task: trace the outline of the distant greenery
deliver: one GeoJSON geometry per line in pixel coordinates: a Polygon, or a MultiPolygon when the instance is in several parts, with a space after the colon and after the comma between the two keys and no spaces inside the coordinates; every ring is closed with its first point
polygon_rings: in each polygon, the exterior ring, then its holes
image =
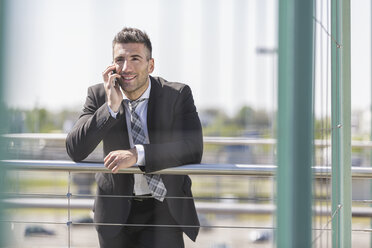
{"type": "Polygon", "coordinates": [[[201,112],[201,117],[203,125],[203,132],[205,136],[228,136],[233,137],[253,135],[258,135],[262,136],[270,130],[271,124],[271,119],[270,114],[262,110],[255,110],[248,106],[243,106],[234,116],[230,117],[226,115],[223,111],[216,109],[208,109],[201,112]]]}
{"type": "Polygon", "coordinates": [[[67,120],[76,121],[78,116],[77,112],[69,110],[55,111],[57,112],[50,111],[44,108],[35,108],[31,110],[26,110],[10,108],[6,111],[7,118],[6,129],[5,127],[7,133],[47,133],[56,132],[60,133],[64,131],[63,129],[64,125],[67,120]]]}
{"type": "MultiPolygon", "coordinates": [[[[230,137],[251,136],[257,136],[267,138],[275,138],[276,129],[275,124],[276,114],[261,110],[256,110],[249,106],[242,106],[234,116],[228,116],[223,110],[217,109],[204,109],[199,112],[203,127],[203,134],[206,136],[226,136],[230,137]]],[[[66,132],[66,123],[71,125],[78,119],[79,111],[73,110],[51,111],[44,108],[34,108],[30,110],[25,110],[13,108],[8,108],[5,112],[5,120],[4,133],[47,133],[56,132],[61,133],[66,132]]],[[[331,134],[330,129],[330,119],[316,119],[314,122],[314,139],[329,139],[331,134]]]]}
{"type": "MultiPolygon", "coordinates": [[[[234,116],[230,117],[223,111],[218,109],[210,109],[202,110],[199,114],[203,124],[203,133],[207,136],[245,136],[250,132],[254,131],[256,135],[258,131],[262,136],[270,129],[271,123],[271,119],[270,114],[262,110],[255,110],[248,106],[243,106],[234,116]]],[[[11,108],[6,111],[7,118],[6,129],[6,133],[38,133],[65,132],[64,125],[68,122],[74,123],[77,119],[79,114],[78,111],[66,110],[55,112],[42,108],[35,108],[27,110],[11,108]]]]}

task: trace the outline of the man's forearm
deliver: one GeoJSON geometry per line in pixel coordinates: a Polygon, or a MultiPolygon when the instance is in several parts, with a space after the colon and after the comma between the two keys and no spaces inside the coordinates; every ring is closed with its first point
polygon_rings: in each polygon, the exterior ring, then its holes
{"type": "Polygon", "coordinates": [[[71,159],[75,161],[80,161],[86,158],[96,147],[102,140],[108,131],[116,121],[115,119],[110,116],[107,106],[103,105],[92,114],[86,112],[84,115],[82,115],[66,138],[66,146],[67,152],[71,159]]]}

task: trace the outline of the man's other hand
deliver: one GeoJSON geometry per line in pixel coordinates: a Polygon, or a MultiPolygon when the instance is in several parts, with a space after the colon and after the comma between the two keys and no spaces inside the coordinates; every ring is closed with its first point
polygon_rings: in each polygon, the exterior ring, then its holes
{"type": "Polygon", "coordinates": [[[104,166],[109,169],[114,173],[118,173],[119,169],[128,168],[136,164],[137,160],[137,152],[136,148],[131,148],[133,149],[125,150],[118,150],[110,152],[104,159],[104,166]]]}

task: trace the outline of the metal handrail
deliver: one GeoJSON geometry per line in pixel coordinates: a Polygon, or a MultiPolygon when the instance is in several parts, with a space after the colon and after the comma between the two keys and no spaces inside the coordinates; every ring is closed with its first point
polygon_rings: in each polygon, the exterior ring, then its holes
{"type": "Polygon", "coordinates": [[[60,140],[62,141],[66,139],[67,135],[66,133],[15,133],[11,134],[7,134],[1,135],[5,138],[12,139],[31,139],[29,140],[35,139],[54,140],[60,140]]]}
{"type": "MultiPolygon", "coordinates": [[[[163,174],[182,175],[186,174],[193,175],[250,175],[273,176],[275,171],[276,166],[270,165],[256,165],[234,164],[190,164],[171,168],[170,168],[155,172],[152,174],[163,174]]],[[[60,171],[83,172],[93,173],[97,172],[110,173],[111,171],[104,167],[103,163],[77,162],[69,161],[47,160],[2,160],[1,163],[6,169],[17,170],[32,170],[55,171],[60,171]]],[[[144,173],[136,166],[119,170],[118,173],[133,174],[139,174],[144,173]]]]}
{"type": "MultiPolygon", "coordinates": [[[[36,198],[26,197],[7,197],[9,198],[4,198],[2,204],[8,208],[29,208],[65,209],[69,207],[72,209],[92,209],[94,200],[93,198],[88,199],[82,198],[73,199],[69,206],[66,198],[45,198],[40,197],[36,198]]],[[[274,214],[276,209],[275,205],[271,203],[265,203],[261,204],[253,203],[225,202],[208,202],[198,201],[194,203],[198,213],[201,213],[230,214],[259,214],[261,215],[274,214]]],[[[352,215],[355,217],[372,217],[372,207],[358,207],[354,206],[352,209],[352,215]]],[[[332,213],[330,209],[323,209],[322,206],[313,206],[313,213],[318,216],[321,215],[328,216],[332,213]]]]}
{"type": "MultiPolygon", "coordinates": [[[[276,173],[276,165],[265,165],[243,164],[190,164],[181,166],[169,168],[152,173],[155,174],[159,174],[182,175],[186,174],[191,175],[245,175],[265,177],[273,177],[276,173]]],[[[82,172],[89,173],[101,172],[106,173],[110,173],[110,170],[104,167],[103,163],[76,162],[70,161],[46,160],[1,160],[1,165],[7,169],[12,170],[27,170],[60,171],[82,172]]],[[[352,177],[357,178],[372,179],[372,167],[352,167],[352,177]]],[[[313,174],[315,178],[330,178],[332,169],[330,166],[313,166],[313,174]]],[[[134,174],[132,173],[139,174],[143,173],[137,166],[119,170],[119,173],[134,174]]]]}
{"type": "MultiPolygon", "coordinates": [[[[276,145],[276,139],[264,138],[266,139],[260,138],[256,139],[241,137],[222,137],[204,136],[203,138],[204,144],[225,145],[276,145]]],[[[63,133],[18,133],[16,134],[4,134],[3,137],[9,139],[38,140],[36,139],[51,140],[56,140],[65,141],[67,134],[63,133]]],[[[353,140],[351,145],[355,148],[372,148],[372,141],[363,141],[353,140]]],[[[331,140],[314,140],[314,145],[317,147],[326,147],[331,145],[331,140]]]]}

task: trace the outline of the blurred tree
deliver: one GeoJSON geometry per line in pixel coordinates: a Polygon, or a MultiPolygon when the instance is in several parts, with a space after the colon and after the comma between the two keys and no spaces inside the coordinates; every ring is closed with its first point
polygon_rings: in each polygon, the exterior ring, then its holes
{"type": "Polygon", "coordinates": [[[232,120],[233,122],[242,127],[251,127],[254,122],[255,114],[255,110],[252,108],[248,106],[243,106],[232,120]]]}
{"type": "Polygon", "coordinates": [[[200,115],[203,125],[203,131],[204,135],[209,136],[243,136],[249,132],[247,131],[254,131],[257,133],[262,134],[267,133],[267,131],[270,127],[270,119],[268,114],[265,110],[260,110],[256,111],[251,107],[247,106],[243,106],[236,114],[235,116],[231,117],[225,114],[222,110],[218,109],[209,109],[202,111],[200,115]]]}
{"type": "Polygon", "coordinates": [[[5,133],[42,133],[59,132],[63,132],[63,128],[66,121],[70,121],[72,122],[77,120],[78,114],[76,111],[64,110],[56,112],[50,111],[44,108],[35,108],[31,110],[27,110],[17,109],[10,108],[5,112],[6,118],[5,133]]]}
{"type": "Polygon", "coordinates": [[[270,128],[270,124],[273,120],[270,119],[269,115],[266,111],[262,110],[258,110],[257,112],[256,110],[254,117],[254,121],[253,121],[255,126],[257,127],[270,128]]]}

